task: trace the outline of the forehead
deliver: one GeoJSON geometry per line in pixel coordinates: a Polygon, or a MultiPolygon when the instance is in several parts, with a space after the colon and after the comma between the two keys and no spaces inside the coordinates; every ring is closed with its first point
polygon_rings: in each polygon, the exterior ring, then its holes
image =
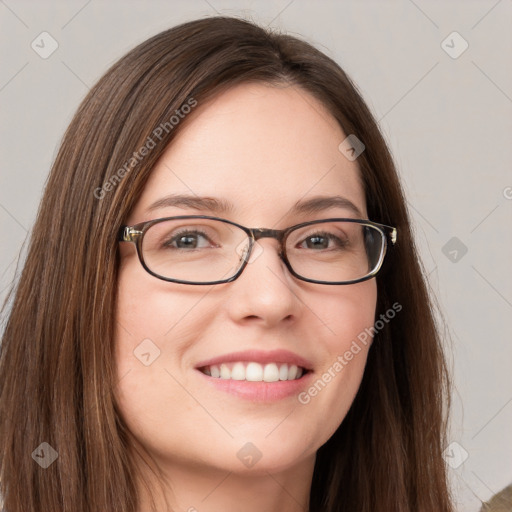
{"type": "MultiPolygon", "coordinates": [[[[251,225],[274,222],[286,215],[297,201],[315,196],[338,195],[355,204],[364,215],[367,210],[357,162],[349,161],[337,148],[346,137],[338,123],[320,102],[310,94],[295,86],[275,86],[247,83],[232,88],[204,104],[199,103],[155,166],[132,216],[132,221],[137,222],[155,218],[148,208],[167,194],[182,194],[220,198],[233,204],[230,215],[240,222],[251,219],[251,225]]],[[[184,214],[174,209],[169,215],[184,214]]]]}

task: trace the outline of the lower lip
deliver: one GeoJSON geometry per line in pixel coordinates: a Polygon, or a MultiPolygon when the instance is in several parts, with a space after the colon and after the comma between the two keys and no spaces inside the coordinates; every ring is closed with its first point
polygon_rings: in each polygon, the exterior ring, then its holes
{"type": "Polygon", "coordinates": [[[297,396],[300,392],[306,388],[312,376],[311,372],[304,374],[301,378],[293,380],[270,382],[261,382],[241,381],[216,378],[207,375],[198,370],[196,370],[208,383],[219,390],[236,396],[243,399],[259,402],[269,402],[281,400],[293,396],[297,396]]]}

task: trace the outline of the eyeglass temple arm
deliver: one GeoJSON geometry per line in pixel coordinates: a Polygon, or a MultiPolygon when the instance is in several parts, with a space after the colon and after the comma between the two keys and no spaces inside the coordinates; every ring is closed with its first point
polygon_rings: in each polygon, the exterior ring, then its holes
{"type": "Polygon", "coordinates": [[[142,234],[142,231],[138,230],[131,226],[122,226],[118,233],[118,241],[125,242],[136,242],[137,238],[142,234]]]}
{"type": "Polygon", "coordinates": [[[397,238],[398,232],[397,234],[397,229],[393,227],[387,226],[387,227],[389,230],[389,234],[392,245],[394,245],[396,244],[397,238]]]}

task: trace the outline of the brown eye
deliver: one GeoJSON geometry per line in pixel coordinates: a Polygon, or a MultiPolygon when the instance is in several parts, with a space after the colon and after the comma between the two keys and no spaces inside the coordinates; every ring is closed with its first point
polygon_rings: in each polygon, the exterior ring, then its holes
{"type": "Polygon", "coordinates": [[[206,233],[202,231],[196,230],[184,230],[174,235],[163,243],[163,247],[173,249],[196,249],[211,246],[209,243],[208,245],[209,239],[206,233]],[[202,239],[207,241],[206,245],[200,246],[201,242],[199,241],[202,239]]]}
{"type": "Polygon", "coordinates": [[[302,243],[306,242],[307,248],[310,249],[328,249],[343,248],[348,244],[343,240],[336,236],[331,233],[325,232],[319,232],[309,236],[305,239],[302,243]]]}

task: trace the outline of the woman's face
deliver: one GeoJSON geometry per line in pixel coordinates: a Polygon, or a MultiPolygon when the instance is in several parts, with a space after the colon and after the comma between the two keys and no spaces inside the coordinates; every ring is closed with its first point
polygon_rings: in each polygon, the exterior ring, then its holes
{"type": "MultiPolygon", "coordinates": [[[[254,257],[237,280],[229,283],[199,286],[164,282],[147,273],[140,264],[133,244],[122,243],[116,342],[119,408],[130,430],[159,463],[169,468],[200,467],[233,472],[277,471],[314,461],[315,451],[330,438],[344,418],[359,387],[370,344],[353,343],[362,332],[373,325],[377,292],[375,279],[352,285],[320,285],[301,281],[292,276],[278,255],[278,241],[271,238],[260,239],[254,257]],[[267,365],[273,370],[299,363],[310,370],[295,381],[259,382],[220,379],[203,373],[210,359],[230,370],[238,360],[245,369],[250,362],[256,374],[267,365]]],[[[366,219],[365,197],[356,162],[348,160],[337,148],[346,136],[323,106],[313,97],[299,88],[243,84],[196,108],[181,131],[159,161],[127,223],[132,224],[163,217],[183,215],[215,215],[246,226],[282,229],[304,221],[333,217],[360,217],[353,208],[338,206],[307,213],[294,213],[295,203],[321,196],[340,196],[351,202],[366,219]],[[231,210],[221,213],[190,206],[150,206],[173,193],[212,198],[231,203],[231,210]]]]}

